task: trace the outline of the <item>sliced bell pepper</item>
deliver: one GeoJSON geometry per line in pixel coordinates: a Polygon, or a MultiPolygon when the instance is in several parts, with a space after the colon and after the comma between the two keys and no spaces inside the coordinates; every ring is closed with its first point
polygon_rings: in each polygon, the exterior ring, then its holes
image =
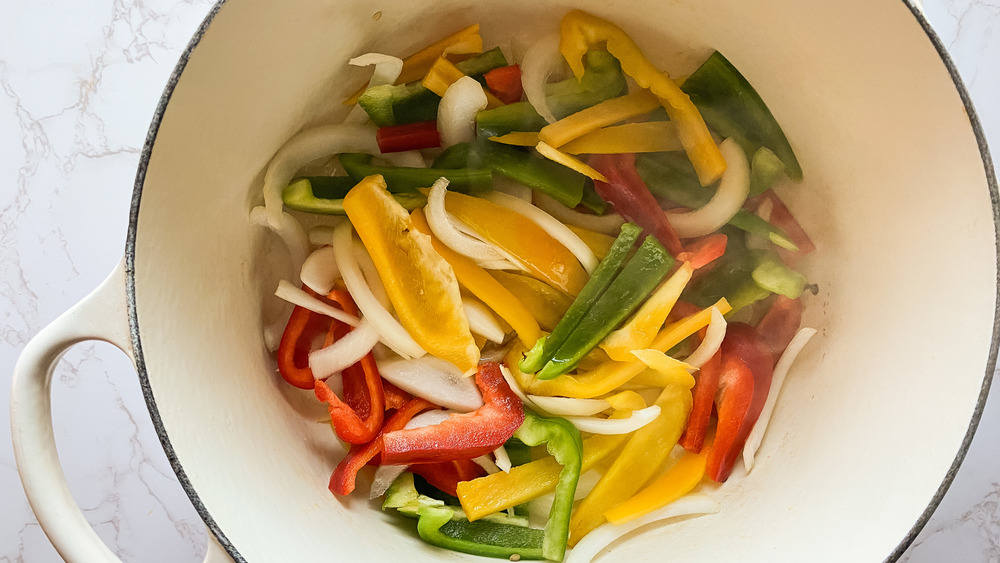
{"type": "Polygon", "coordinates": [[[570,546],[574,545],[585,535],[605,522],[604,512],[633,495],[656,473],[666,459],[685,427],[691,407],[691,395],[688,390],[677,386],[667,386],[661,393],[654,404],[661,408],[660,415],[656,419],[633,433],[620,453],[589,494],[582,500],[573,514],[570,527],[570,546]]]}
{"type": "Polygon", "coordinates": [[[647,299],[631,319],[619,329],[609,334],[601,343],[601,347],[614,361],[631,361],[631,351],[647,348],[656,336],[684,288],[690,280],[693,270],[689,264],[685,263],[647,299]]]}
{"type": "Polygon", "coordinates": [[[773,366],[770,350],[761,343],[754,329],[744,323],[729,323],[721,349],[721,366],[719,388],[717,399],[718,420],[715,441],[708,454],[707,475],[715,481],[722,482],[727,479],[737,458],[741,453],[747,438],[762,410],[770,388],[773,366]]]}
{"type": "Polygon", "coordinates": [[[414,229],[408,213],[392,199],[380,175],[365,178],[345,196],[345,210],[373,260],[400,321],[414,339],[431,354],[454,364],[464,371],[471,369],[478,363],[479,353],[472,336],[462,302],[459,285],[451,267],[432,247],[430,237],[414,229]]]}
{"type": "Polygon", "coordinates": [[[383,153],[390,153],[440,147],[441,143],[436,120],[399,125],[380,127],[375,134],[379,149],[383,153]]]}
{"type": "Polygon", "coordinates": [[[787,234],[788,238],[797,246],[797,251],[790,251],[782,248],[777,251],[782,260],[793,267],[800,258],[816,250],[816,246],[802,227],[779,197],[771,189],[759,196],[762,205],[765,200],[770,201],[771,210],[769,216],[769,222],[782,231],[787,234]]]}
{"type": "Polygon", "coordinates": [[[721,352],[718,352],[703,364],[699,370],[695,385],[692,391],[693,397],[693,404],[688,424],[678,443],[689,452],[700,453],[703,447],[719,384],[721,369],[721,352]]]}
{"type": "MultiPolygon", "coordinates": [[[[333,184],[349,183],[347,189],[342,190],[344,195],[356,184],[355,179],[348,177],[315,177],[298,179],[283,189],[282,200],[285,206],[291,209],[308,213],[332,215],[346,215],[343,206],[343,194],[332,198],[320,195],[322,188],[317,185],[326,183],[333,184]],[[335,182],[323,182],[328,179],[335,182]]],[[[402,192],[393,194],[393,198],[406,209],[421,207],[426,204],[426,197],[416,192],[402,192]]]]}
{"type": "Polygon", "coordinates": [[[627,223],[622,226],[619,234],[607,255],[600,263],[552,332],[544,341],[536,342],[530,352],[518,363],[522,372],[533,373],[543,368],[570,336],[585,317],[592,307],[605,292],[622,269],[641,231],[637,225],[627,223]]]}
{"type": "Polygon", "coordinates": [[[537,374],[538,379],[550,379],[574,369],[581,359],[594,348],[626,318],[630,315],[660,282],[672,267],[674,260],[654,236],[648,236],[624,266],[605,291],[587,311],[585,316],[537,374]]]}
{"type": "Polygon", "coordinates": [[[423,506],[419,510],[417,530],[422,540],[432,545],[450,550],[474,555],[515,560],[537,560],[547,558],[543,554],[544,532],[533,528],[492,522],[471,522],[454,519],[454,510],[448,507],[423,506]]]}
{"type": "Polygon", "coordinates": [[[646,90],[640,90],[623,96],[607,100],[563,118],[542,128],[539,132],[539,140],[557,148],[573,140],[600,129],[626,120],[630,118],[649,113],[660,106],[656,96],[646,90]]]}
{"type": "MultiPolygon", "coordinates": [[[[481,53],[483,49],[483,42],[479,32],[479,24],[474,24],[442,39],[403,59],[403,67],[395,84],[406,83],[421,79],[437,58],[445,54],[458,55],[481,53]]],[[[352,105],[358,102],[358,99],[365,90],[363,86],[352,96],[345,101],[344,105],[352,105]]]]}
{"type": "Polygon", "coordinates": [[[571,225],[567,225],[568,228],[581,238],[581,239],[595,255],[599,259],[604,259],[608,254],[616,239],[605,234],[571,225]]]}
{"type": "Polygon", "coordinates": [[[798,330],[801,322],[803,308],[801,299],[791,299],[782,295],[778,295],[768,311],[758,324],[756,330],[762,343],[771,351],[773,363],[776,363],[798,330]]]}
{"type": "Polygon", "coordinates": [[[344,153],[339,156],[339,160],[347,174],[359,182],[368,176],[377,175],[383,176],[389,190],[395,193],[416,193],[414,189],[431,186],[440,176],[449,179],[449,189],[458,191],[477,192],[492,190],[492,172],[486,168],[441,169],[437,168],[411,168],[372,164],[372,155],[352,153],[344,153]]]}
{"type": "MultiPolygon", "coordinates": [[[[454,64],[443,56],[438,58],[421,81],[421,85],[439,96],[443,97],[448,88],[454,83],[467,75],[454,64]]],[[[487,108],[498,107],[504,104],[487,89],[484,93],[487,99],[487,108]]]]}
{"type": "Polygon", "coordinates": [[[414,228],[431,237],[432,246],[452,268],[459,283],[491,309],[512,327],[521,341],[527,345],[534,342],[541,335],[541,331],[529,308],[515,295],[509,291],[488,272],[470,259],[452,250],[438,241],[432,234],[422,211],[418,209],[411,214],[411,221],[414,228]]]}
{"type": "Polygon", "coordinates": [[[479,364],[476,374],[476,383],[482,393],[484,405],[472,413],[455,415],[436,425],[388,432],[383,435],[383,464],[395,464],[429,463],[460,459],[471,459],[493,451],[511,437],[524,420],[524,413],[521,402],[508,385],[501,374],[499,365],[494,362],[484,362],[479,364]]]}
{"type": "MultiPolygon", "coordinates": [[[[313,389],[315,385],[315,379],[308,363],[308,356],[312,349],[314,341],[320,336],[330,332],[332,319],[301,307],[295,306],[282,335],[276,357],[278,370],[284,380],[293,386],[303,389],[313,389]]],[[[320,296],[304,285],[302,289],[314,297],[320,296]]]]}
{"type": "MultiPolygon", "coordinates": [[[[512,467],[509,472],[499,472],[470,481],[460,483],[457,488],[457,495],[469,520],[477,520],[486,516],[521,504],[553,491],[556,486],[563,467],[551,455],[530,462],[512,467]]],[[[581,473],[585,473],[616,451],[626,439],[627,435],[596,435],[583,440],[581,473]]]]}
{"type": "Polygon", "coordinates": [[[535,147],[539,154],[561,165],[596,181],[606,182],[607,180],[604,175],[579,159],[555,148],[542,141],[540,141],[535,147]]]}
{"type": "Polygon", "coordinates": [[[569,534],[569,526],[576,489],[582,466],[582,441],[579,430],[564,418],[544,418],[528,412],[521,426],[515,433],[515,437],[528,446],[546,445],[546,449],[556,462],[562,466],[555,489],[555,496],[545,528],[542,552],[545,558],[560,562],[565,554],[566,544],[569,534]]]}
{"type": "Polygon", "coordinates": [[[350,494],[354,489],[358,471],[383,450],[382,438],[385,433],[403,429],[412,417],[421,412],[435,406],[422,398],[413,398],[402,406],[387,420],[378,434],[372,441],[362,445],[352,445],[348,454],[339,463],[330,478],[329,488],[333,493],[341,496],[350,494]]]}
{"type": "Polygon", "coordinates": [[[693,454],[688,452],[675,462],[664,474],[634,496],[624,502],[605,512],[606,519],[615,525],[619,525],[654,511],[680,498],[694,488],[702,479],[705,473],[706,465],[706,456],[702,454],[693,454]]]}
{"type": "Polygon", "coordinates": [[[485,475],[485,470],[470,459],[464,460],[455,460],[425,464],[415,464],[410,466],[410,471],[424,478],[431,485],[451,496],[456,496],[456,488],[459,482],[472,480],[485,475]]]}
{"type": "Polygon", "coordinates": [[[521,100],[523,93],[520,68],[517,64],[496,68],[489,71],[483,76],[489,89],[503,104],[509,104],[517,102],[521,100]]]}
{"type": "Polygon", "coordinates": [[[655,235],[671,254],[676,255],[683,251],[680,241],[659,205],[637,172],[635,166],[635,154],[628,153],[613,155],[596,155],[591,158],[591,164],[607,178],[608,182],[595,181],[595,188],[600,197],[609,202],[616,211],[628,220],[638,224],[649,233],[655,235]]]}
{"type": "MultiPolygon", "coordinates": [[[[563,317],[573,302],[567,295],[553,288],[546,283],[529,276],[495,270],[488,273],[515,297],[536,320],[540,329],[551,331],[563,317]]],[[[541,335],[539,331],[534,340],[526,340],[519,331],[520,341],[527,346],[533,345],[541,335]]]]}
{"type": "Polygon", "coordinates": [[[682,150],[674,122],[667,121],[648,121],[604,127],[581,136],[568,142],[559,148],[568,154],[603,154],[626,153],[643,153],[682,150]]]}
{"type": "Polygon", "coordinates": [[[657,68],[649,61],[631,38],[619,27],[608,21],[579,10],[573,10],[564,16],[561,23],[560,50],[577,78],[583,75],[582,57],[592,46],[605,43],[608,52],[618,59],[625,74],[630,75],[641,88],[647,88],[659,98],[671,121],[677,124],[677,130],[682,144],[697,172],[702,185],[709,185],[719,179],[726,168],[726,164],[701,115],[689,98],[668,75],[657,68]]]}
{"type": "Polygon", "coordinates": [[[452,192],[446,194],[446,207],[451,214],[478,232],[483,238],[500,247],[526,267],[532,275],[571,295],[579,294],[587,279],[587,273],[572,253],[535,223],[521,214],[483,199],[452,192]]]}
{"type": "Polygon", "coordinates": [[[412,395],[400,389],[390,382],[383,380],[382,384],[385,400],[385,410],[398,410],[409,401],[413,398],[412,395]]]}
{"type": "Polygon", "coordinates": [[[677,256],[678,260],[687,263],[695,270],[705,267],[724,255],[728,241],[728,235],[721,233],[714,233],[700,238],[688,243],[684,251],[677,256]]]}
{"type": "Polygon", "coordinates": [[[688,370],[693,370],[694,367],[655,349],[637,349],[632,351],[632,355],[636,357],[651,370],[656,372],[670,385],[676,385],[688,389],[694,388],[696,381],[688,370]]]}

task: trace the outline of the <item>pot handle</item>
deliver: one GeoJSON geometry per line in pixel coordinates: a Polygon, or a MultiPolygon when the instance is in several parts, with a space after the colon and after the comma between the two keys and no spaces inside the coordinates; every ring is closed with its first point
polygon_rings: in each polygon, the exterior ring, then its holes
{"type": "MultiPolygon", "coordinates": [[[[105,280],[91,293],[40,331],[24,348],[14,368],[10,403],[12,439],[15,457],[24,490],[34,513],[53,546],[66,561],[119,563],[119,559],[103,542],[87,521],[70,492],[58,458],[52,423],[50,389],[53,368],[66,350],[74,344],[91,340],[105,341],[119,348],[134,361],[127,316],[125,263],[123,259],[105,280]]],[[[206,563],[222,563],[232,561],[210,532],[206,563]]]]}

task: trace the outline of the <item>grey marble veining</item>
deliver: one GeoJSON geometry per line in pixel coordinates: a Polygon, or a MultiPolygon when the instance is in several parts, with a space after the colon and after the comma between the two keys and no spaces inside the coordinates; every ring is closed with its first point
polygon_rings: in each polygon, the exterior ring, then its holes
{"type": "MultiPolygon", "coordinates": [[[[0,374],[0,405],[9,403],[8,379],[18,353],[30,336],[95,287],[119,260],[125,238],[132,182],[148,123],[168,75],[191,34],[212,5],[209,0],[96,0],[88,2],[49,2],[6,0],[0,10],[0,374]]],[[[84,344],[71,349],[54,373],[53,404],[60,455],[73,492],[102,538],[126,561],[200,562],[206,543],[204,527],[178,485],[156,439],[132,368],[125,356],[107,344],[84,344]]],[[[1000,392],[994,390],[965,463],[941,505],[902,560],[909,562],[1000,562],[1000,392]]],[[[1000,147],[1000,0],[926,0],[923,7],[958,66],[974,100],[997,162],[1000,147]]],[[[59,560],[30,511],[14,466],[8,416],[2,416],[0,428],[0,562],[42,562],[59,560]]]]}

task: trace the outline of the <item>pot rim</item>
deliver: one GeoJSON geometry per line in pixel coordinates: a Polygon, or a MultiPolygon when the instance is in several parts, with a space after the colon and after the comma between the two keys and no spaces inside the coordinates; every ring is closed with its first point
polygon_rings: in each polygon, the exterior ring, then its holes
{"type": "MultiPolygon", "coordinates": [[[[150,384],[143,354],[137,315],[135,291],[135,252],[140,203],[146,174],[153,148],[165,111],[180,78],[194,50],[227,0],[218,0],[198,27],[170,75],[153,115],[140,157],[132,195],[125,251],[126,294],[130,337],[143,396],[160,443],[177,478],[198,514],[226,552],[238,563],[247,561],[228,538],[203,503],[180,462],[164,427],[150,384]]],[[[998,282],[994,305],[993,333],[987,363],[987,368],[973,414],[960,447],[942,482],[926,507],[904,538],[899,543],[885,561],[897,561],[925,526],[952,484],[967,453],[982,416],[993,379],[1000,343],[1000,192],[994,167],[982,126],[971,99],[958,70],[941,40],[930,24],[916,0],[902,0],[935,48],[961,98],[975,136],[984,168],[993,209],[994,229],[998,282]]]]}

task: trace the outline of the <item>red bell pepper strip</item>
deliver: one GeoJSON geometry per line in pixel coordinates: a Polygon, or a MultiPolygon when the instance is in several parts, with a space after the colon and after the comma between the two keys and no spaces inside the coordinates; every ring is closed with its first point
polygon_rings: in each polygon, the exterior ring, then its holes
{"type": "Polygon", "coordinates": [[[474,412],[466,414],[454,414],[448,419],[436,425],[388,432],[383,435],[383,464],[412,464],[475,458],[495,450],[514,434],[524,420],[523,405],[504,380],[498,364],[494,362],[483,362],[478,365],[476,380],[485,404],[474,412]]]}
{"type": "Polygon", "coordinates": [[[675,257],[683,251],[681,243],[658,203],[641,178],[635,168],[635,155],[631,153],[593,155],[588,163],[605,176],[609,182],[595,181],[595,188],[599,196],[613,206],[614,210],[620,214],[628,221],[636,223],[647,232],[654,235],[664,247],[675,257]]]}
{"type": "Polygon", "coordinates": [[[769,189],[757,197],[761,201],[770,200],[772,208],[768,221],[777,228],[781,229],[798,248],[796,253],[780,247],[776,249],[783,262],[793,267],[796,262],[804,256],[814,251],[816,247],[808,235],[774,191],[769,189]]]}
{"type": "MultiPolygon", "coordinates": [[[[303,389],[313,389],[315,385],[315,379],[308,363],[308,356],[315,342],[320,335],[326,334],[329,341],[332,319],[304,308],[295,306],[282,335],[276,356],[279,372],[288,384],[303,389]]],[[[314,297],[324,299],[304,285],[302,289],[314,297]]]]}
{"type": "MultiPolygon", "coordinates": [[[[370,352],[357,363],[343,370],[342,375],[344,391],[343,401],[322,381],[315,382],[315,394],[320,401],[328,404],[328,409],[337,435],[346,442],[353,444],[363,444],[373,439],[382,426],[385,407],[385,402],[381,376],[378,371],[374,355],[370,352]]],[[[343,290],[334,290],[329,293],[328,297],[340,305],[345,312],[357,316],[358,311],[349,293],[343,290]]],[[[327,345],[334,339],[343,337],[352,330],[352,327],[334,320],[333,339],[328,339],[327,345]]]]}
{"type": "Polygon", "coordinates": [[[426,464],[417,464],[410,466],[410,471],[424,478],[429,484],[450,495],[457,497],[457,486],[459,482],[468,481],[485,475],[485,471],[477,464],[471,460],[455,460],[443,462],[426,464]]]}
{"type": "Polygon", "coordinates": [[[520,69],[519,65],[513,65],[495,68],[485,73],[484,78],[489,89],[497,98],[505,104],[509,104],[517,102],[521,100],[523,93],[523,89],[520,69]]]}
{"type": "Polygon", "coordinates": [[[800,299],[792,299],[778,294],[771,307],[758,324],[756,329],[762,343],[771,351],[773,364],[777,361],[800,327],[803,307],[800,299]]]}
{"type": "Polygon", "coordinates": [[[385,410],[397,410],[413,398],[410,394],[402,390],[390,382],[383,380],[382,384],[385,398],[385,410]]]}
{"type": "Polygon", "coordinates": [[[398,125],[380,127],[376,133],[376,139],[381,153],[389,153],[440,147],[441,143],[436,121],[428,121],[398,125]]]}
{"type": "Polygon", "coordinates": [[[690,263],[692,268],[697,270],[711,263],[725,253],[728,240],[727,235],[720,233],[715,233],[695,240],[687,244],[683,252],[679,253],[676,258],[680,262],[686,262],[690,263]]]}
{"type": "Polygon", "coordinates": [[[718,388],[722,365],[721,358],[721,352],[717,352],[699,370],[695,386],[692,390],[693,396],[693,403],[689,418],[688,424],[678,443],[688,451],[695,453],[699,453],[703,447],[718,388]]]}
{"type": "Polygon", "coordinates": [[[718,421],[715,441],[708,455],[706,474],[715,481],[722,482],[726,480],[764,406],[770,388],[773,366],[770,350],[761,343],[754,328],[742,323],[730,323],[720,351],[721,355],[720,391],[717,400],[718,421]]]}
{"type": "Polygon", "coordinates": [[[414,415],[436,406],[421,398],[414,398],[409,401],[393,414],[385,423],[384,427],[374,439],[366,444],[352,445],[348,454],[338,465],[330,477],[329,488],[335,495],[348,495],[354,490],[358,471],[363,467],[373,458],[382,451],[384,433],[402,429],[414,415]]]}

